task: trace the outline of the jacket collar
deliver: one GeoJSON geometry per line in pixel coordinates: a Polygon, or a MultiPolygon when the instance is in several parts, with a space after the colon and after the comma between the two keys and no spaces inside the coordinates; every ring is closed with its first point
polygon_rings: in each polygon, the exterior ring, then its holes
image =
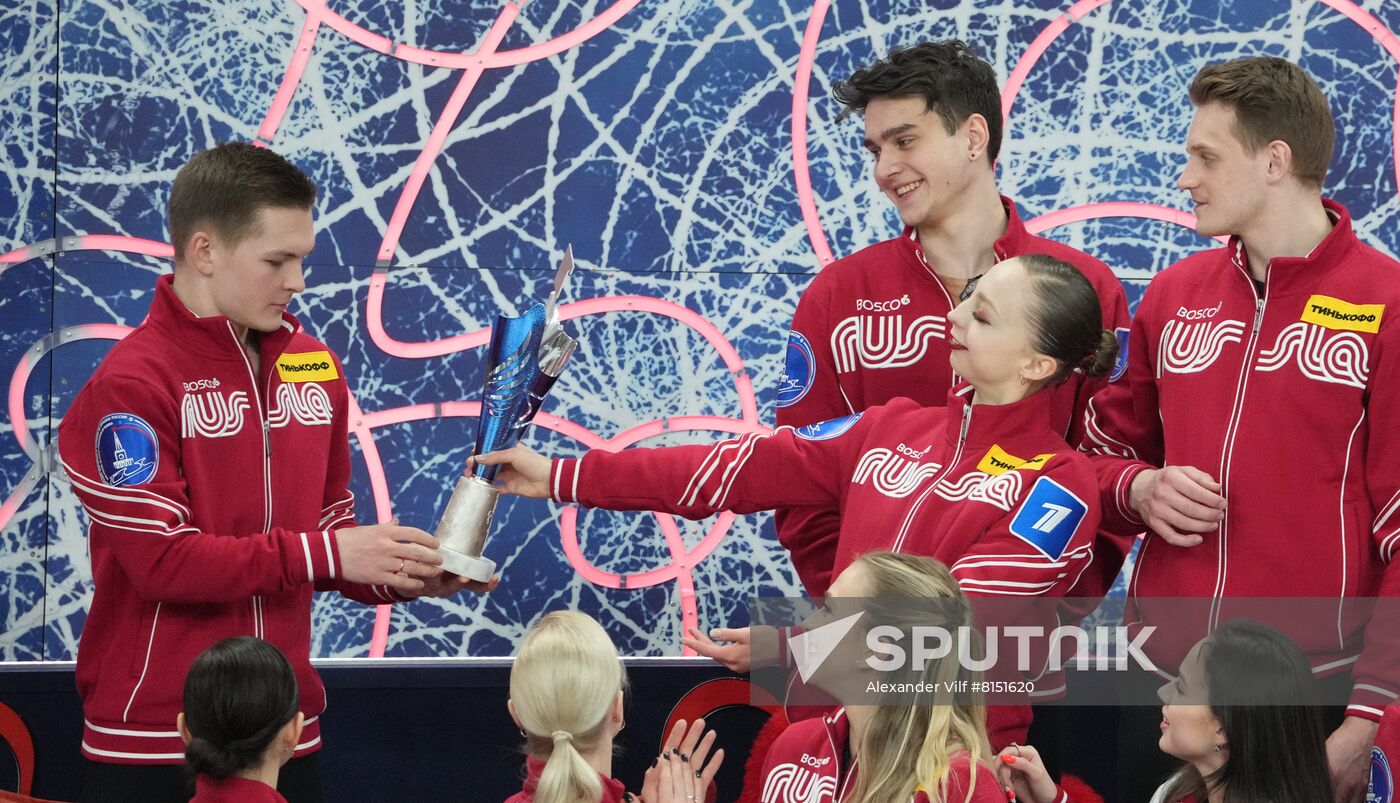
{"type": "MultiPolygon", "coordinates": [[[[1006,231],[993,243],[993,250],[997,261],[1003,261],[1009,258],[1026,252],[1035,237],[1026,228],[1017,210],[1014,202],[1010,197],[1002,195],[1000,198],[1007,217],[1006,231]]],[[[918,239],[917,231],[911,226],[906,226],[903,230],[900,240],[921,266],[931,271],[934,269],[928,263],[918,239]]]]}
{"type": "MultiPolygon", "coordinates": [[[[1328,215],[1334,222],[1333,228],[1308,255],[1300,257],[1277,257],[1270,261],[1268,273],[1269,291],[1288,291],[1294,282],[1309,282],[1323,269],[1340,263],[1360,243],[1353,230],[1351,217],[1348,210],[1338,202],[1324,198],[1322,203],[1328,215]]],[[[1231,236],[1228,242],[1228,252],[1232,263],[1252,282],[1244,244],[1238,236],[1231,236]]]]}
{"type": "Polygon", "coordinates": [[[833,801],[840,801],[846,792],[854,784],[854,777],[858,769],[858,759],[852,758],[850,766],[843,768],[850,735],[850,722],[844,708],[844,706],[821,718],[832,752],[832,777],[836,779],[838,786],[833,795],[833,801]]]}
{"type": "Polygon", "coordinates": [[[1020,216],[1012,199],[1003,195],[1001,200],[1007,215],[1007,227],[1005,232],[994,244],[993,248],[998,261],[1003,261],[1009,258],[1026,253],[1034,236],[1026,228],[1020,216]]]}
{"type": "MultiPolygon", "coordinates": [[[[193,352],[207,358],[239,361],[243,361],[243,351],[232,322],[225,316],[199,317],[192,313],[176,294],[173,288],[174,274],[168,274],[157,278],[155,299],[148,314],[148,322],[171,336],[181,349],[193,352]]],[[[284,311],[281,326],[273,332],[263,333],[260,338],[260,354],[265,372],[271,369],[271,365],[283,352],[294,335],[302,329],[296,317],[284,311]]]]}
{"type": "MultiPolygon", "coordinates": [[[[988,447],[998,442],[1023,441],[1030,435],[1041,437],[1056,437],[1049,427],[1052,392],[1050,388],[1045,388],[1019,401],[1004,405],[972,404],[973,387],[966,382],[961,382],[949,391],[945,424],[945,434],[949,443],[955,445],[962,439],[965,449],[971,450],[981,447],[988,447]]],[[[1035,455],[1018,455],[1027,460],[1035,455]]]]}
{"type": "MultiPolygon", "coordinates": [[[[602,803],[620,803],[628,798],[624,785],[619,781],[600,773],[599,776],[603,791],[602,803]]],[[[545,765],[544,762],[532,756],[527,756],[526,766],[527,774],[522,792],[529,798],[533,800],[540,776],[545,765]]]]}

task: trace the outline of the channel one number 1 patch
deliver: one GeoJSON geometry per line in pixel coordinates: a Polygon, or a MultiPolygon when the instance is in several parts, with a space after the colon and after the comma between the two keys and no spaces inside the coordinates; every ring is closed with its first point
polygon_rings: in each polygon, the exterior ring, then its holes
{"type": "Polygon", "coordinates": [[[1062,485],[1047,477],[1041,477],[1036,482],[1010,525],[1011,532],[1053,560],[1059,559],[1087,512],[1087,505],[1062,485]]]}

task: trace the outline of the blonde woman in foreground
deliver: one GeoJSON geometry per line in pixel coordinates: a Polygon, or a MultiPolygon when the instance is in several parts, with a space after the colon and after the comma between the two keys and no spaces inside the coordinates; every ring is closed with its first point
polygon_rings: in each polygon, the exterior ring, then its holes
{"type": "Polygon", "coordinates": [[[703,800],[725,754],[719,749],[706,761],[716,736],[706,731],[703,718],[690,725],[679,721],[667,739],[662,756],[646,774],[640,799],[628,792],[611,775],[614,740],[624,726],[625,671],[613,643],[600,625],[588,615],[570,611],[550,612],[529,632],[521,646],[511,672],[509,710],[524,739],[528,770],[522,791],[508,799],[507,803],[619,803],[640,800],[650,803],[689,803],[703,800]]]}
{"type": "MultiPolygon", "coordinates": [[[[824,717],[798,721],[784,730],[768,751],[762,776],[762,803],[793,803],[820,800],[835,803],[1006,803],[1007,797],[991,769],[984,705],[936,691],[931,702],[926,695],[879,705],[847,705],[824,717]]],[[[873,600],[882,615],[862,618],[813,674],[811,682],[839,696],[887,677],[866,665],[866,632],[875,624],[892,625],[904,631],[913,625],[941,625],[953,634],[972,623],[972,610],[948,568],[932,558],[878,550],[862,555],[842,572],[828,590],[825,616],[835,620],[866,610],[857,600],[873,600]],[[904,621],[888,621],[890,608],[903,612],[904,621]],[[948,600],[941,605],[921,604],[923,600],[948,600]]],[[[978,679],[954,658],[929,661],[922,671],[907,677],[939,689],[954,689],[959,681],[978,679]]]]}

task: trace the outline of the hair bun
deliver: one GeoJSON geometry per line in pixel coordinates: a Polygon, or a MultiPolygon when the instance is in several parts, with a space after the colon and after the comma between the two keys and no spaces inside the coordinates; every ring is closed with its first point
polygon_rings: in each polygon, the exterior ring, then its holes
{"type": "Polygon", "coordinates": [[[190,766],[196,773],[205,775],[215,779],[222,779],[228,777],[241,768],[243,758],[232,751],[224,748],[207,739],[195,736],[186,747],[185,756],[190,766]]]}
{"type": "Polygon", "coordinates": [[[1084,367],[1086,373],[1091,376],[1104,376],[1109,374],[1116,364],[1118,357],[1118,343],[1117,338],[1113,330],[1105,329],[1100,332],[1099,342],[1093,353],[1086,357],[1084,367]]]}

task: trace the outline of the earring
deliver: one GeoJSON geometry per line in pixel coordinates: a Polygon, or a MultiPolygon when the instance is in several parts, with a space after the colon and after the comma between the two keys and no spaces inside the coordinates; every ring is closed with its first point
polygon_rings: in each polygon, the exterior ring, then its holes
{"type": "Polygon", "coordinates": [[[625,727],[625,721],[619,718],[613,718],[613,723],[617,725],[618,732],[624,731],[625,727]]]}
{"type": "Polygon", "coordinates": [[[1216,744],[1214,748],[1216,754],[1218,754],[1222,752],[1222,745],[1220,744],[1216,744]]]}
{"type": "Polygon", "coordinates": [[[519,734],[521,738],[528,738],[526,731],[522,728],[519,729],[519,734]]]}

